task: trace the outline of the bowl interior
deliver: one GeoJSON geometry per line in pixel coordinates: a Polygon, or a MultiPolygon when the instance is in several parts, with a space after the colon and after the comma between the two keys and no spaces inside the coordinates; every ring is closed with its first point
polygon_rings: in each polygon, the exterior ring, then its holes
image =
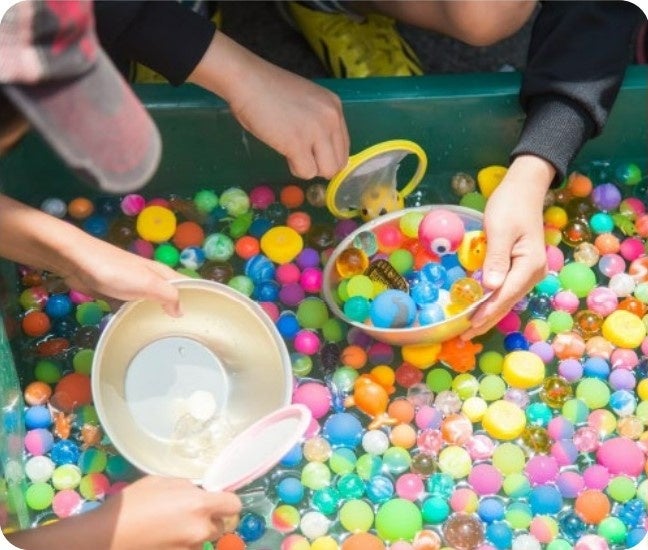
{"type": "Polygon", "coordinates": [[[382,328],[355,321],[346,316],[340,306],[335,294],[337,286],[341,280],[335,268],[336,259],[343,251],[352,245],[356,235],[366,231],[372,231],[382,226],[393,222],[409,212],[418,212],[425,214],[435,209],[441,209],[453,211],[462,219],[466,232],[481,229],[483,225],[483,214],[476,210],[456,205],[428,205],[426,206],[408,208],[387,214],[363,224],[342,240],[334,250],[326,264],[323,275],[324,281],[322,292],[325,300],[334,314],[347,323],[361,329],[376,339],[394,345],[404,345],[422,343],[442,342],[457,336],[469,328],[470,324],[469,319],[480,304],[487,300],[491,293],[487,291],[481,299],[459,314],[448,318],[440,322],[428,325],[420,325],[404,328],[382,328]]]}
{"type": "Polygon", "coordinates": [[[272,411],[289,404],[292,386],[291,365],[286,347],[272,322],[257,304],[227,286],[204,280],[174,281],[179,288],[182,317],[174,318],[164,314],[159,304],[146,300],[129,303],[122,307],[103,332],[95,353],[92,374],[92,388],[95,405],[103,427],[117,449],[133,464],[145,472],[194,479],[200,479],[219,451],[238,433],[272,411]]]}

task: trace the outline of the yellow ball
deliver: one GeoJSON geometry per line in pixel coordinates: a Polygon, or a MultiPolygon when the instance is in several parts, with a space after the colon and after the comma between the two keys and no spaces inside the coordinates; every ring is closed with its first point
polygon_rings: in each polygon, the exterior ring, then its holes
{"type": "Polygon", "coordinates": [[[514,403],[508,401],[500,400],[491,404],[486,411],[482,419],[482,425],[489,435],[498,439],[505,440],[513,440],[521,435],[526,425],[526,417],[524,411],[514,403]]]}
{"type": "Polygon", "coordinates": [[[175,214],[169,209],[158,205],[153,205],[144,208],[138,215],[136,223],[136,229],[138,234],[141,238],[154,243],[161,243],[170,240],[176,230],[177,223],[175,214]]]}
{"type": "Polygon", "coordinates": [[[278,264],[283,264],[291,262],[303,249],[303,240],[300,234],[289,226],[276,226],[264,233],[260,240],[260,247],[262,251],[269,259],[278,264]]]}
{"type": "Polygon", "coordinates": [[[524,350],[518,350],[509,353],[504,357],[502,376],[509,385],[515,388],[527,389],[539,385],[543,380],[545,376],[545,365],[537,354],[524,350]]]}
{"type": "Polygon", "coordinates": [[[604,321],[602,327],[602,334],[609,342],[618,347],[631,349],[640,346],[643,340],[646,336],[646,327],[642,321],[637,315],[625,310],[616,310],[609,315],[604,321]]]}
{"type": "Polygon", "coordinates": [[[469,271],[475,271],[483,266],[486,254],[486,242],[485,233],[480,230],[466,232],[457,251],[457,257],[462,267],[469,271]]]}
{"type": "Polygon", "coordinates": [[[483,398],[479,397],[471,397],[465,401],[462,406],[462,412],[468,417],[471,422],[475,423],[481,421],[488,407],[487,402],[483,398]]]}
{"type": "Polygon", "coordinates": [[[507,171],[507,167],[496,165],[491,165],[480,170],[477,175],[477,183],[482,194],[487,198],[489,197],[501,182],[507,171]]]}
{"type": "Polygon", "coordinates": [[[643,401],[644,401],[648,400],[648,379],[643,379],[638,383],[637,388],[637,396],[643,401]]]}
{"type": "Polygon", "coordinates": [[[441,344],[437,343],[432,343],[428,344],[413,344],[402,346],[402,357],[404,361],[420,369],[427,369],[435,363],[441,350],[441,344]]]}
{"type": "Polygon", "coordinates": [[[444,448],[440,453],[438,459],[438,464],[440,471],[449,475],[454,479],[459,479],[467,477],[470,473],[472,469],[472,459],[466,450],[461,447],[452,445],[444,448]]]}
{"type": "Polygon", "coordinates": [[[544,230],[544,236],[545,244],[550,245],[557,246],[561,243],[562,239],[562,231],[554,227],[545,225],[544,230]]]}
{"type": "Polygon", "coordinates": [[[319,537],[312,541],[310,548],[310,550],[338,550],[339,546],[333,537],[327,535],[319,537]]]}
{"type": "Polygon", "coordinates": [[[565,209],[559,206],[551,206],[546,209],[543,215],[543,219],[546,224],[558,229],[562,229],[567,225],[568,221],[568,215],[565,209]]]}

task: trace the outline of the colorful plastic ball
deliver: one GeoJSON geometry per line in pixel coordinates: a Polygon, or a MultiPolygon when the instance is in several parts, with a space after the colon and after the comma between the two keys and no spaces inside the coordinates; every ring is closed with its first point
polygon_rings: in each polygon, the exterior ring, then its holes
{"type": "Polygon", "coordinates": [[[319,293],[322,287],[323,279],[322,271],[318,268],[312,267],[307,267],[302,272],[300,276],[300,284],[307,293],[312,293],[314,294],[319,293]]]}
{"type": "Polygon", "coordinates": [[[381,505],[376,514],[375,519],[375,526],[378,534],[384,541],[389,542],[400,540],[412,541],[417,532],[422,529],[422,518],[420,510],[414,503],[404,499],[393,499],[381,505]]]}
{"type": "Polygon", "coordinates": [[[445,541],[457,550],[470,550],[477,547],[483,541],[484,535],[484,529],[483,525],[478,519],[473,516],[465,514],[455,514],[448,519],[443,526],[443,532],[445,541]]]}
{"type": "Polygon", "coordinates": [[[351,533],[366,532],[372,527],[374,519],[374,514],[370,505],[362,500],[353,499],[345,501],[339,511],[339,519],[341,526],[351,533]]]}
{"type": "Polygon", "coordinates": [[[38,428],[27,431],[25,435],[24,440],[24,445],[27,452],[34,456],[39,456],[47,454],[51,450],[54,443],[54,439],[52,434],[48,429],[42,428],[38,428]]]}
{"type": "Polygon", "coordinates": [[[393,497],[395,490],[394,485],[391,479],[382,475],[373,475],[367,480],[365,490],[367,496],[373,503],[380,504],[389,500],[393,497]]]}
{"type": "Polygon", "coordinates": [[[83,326],[96,325],[100,322],[104,314],[104,312],[98,302],[88,301],[78,305],[76,309],[75,317],[78,323],[83,326]]]}
{"type": "Polygon", "coordinates": [[[312,355],[318,352],[321,346],[321,342],[317,333],[310,330],[302,329],[297,332],[293,341],[294,348],[298,352],[307,355],[312,355]]]}
{"type": "MultiPolygon", "coordinates": [[[[385,545],[377,536],[370,533],[362,532],[354,533],[344,539],[341,545],[341,550],[385,550],[385,545]]],[[[393,544],[390,548],[394,549],[393,544]]]]}
{"type": "Polygon", "coordinates": [[[64,218],[67,213],[67,205],[62,199],[54,197],[44,199],[40,206],[41,210],[50,215],[60,219],[64,218]]]}
{"type": "Polygon", "coordinates": [[[62,318],[70,314],[73,308],[72,302],[67,294],[51,294],[45,305],[45,312],[50,318],[55,319],[62,318]]]}
{"type": "Polygon", "coordinates": [[[261,536],[265,533],[266,527],[265,521],[263,517],[253,512],[247,512],[241,517],[237,527],[237,531],[241,538],[246,542],[253,542],[261,538],[261,536]]]}
{"type": "Polygon", "coordinates": [[[577,297],[582,298],[586,297],[591,290],[596,286],[596,277],[593,271],[585,265],[578,262],[574,262],[566,265],[560,270],[559,275],[560,281],[564,289],[571,290],[577,297]]]}
{"type": "Polygon", "coordinates": [[[354,448],[359,444],[362,438],[363,430],[362,425],[358,419],[353,415],[349,413],[336,413],[329,416],[324,423],[322,430],[323,435],[333,447],[341,446],[345,447],[354,448]]]}
{"type": "Polygon", "coordinates": [[[416,306],[410,295],[400,290],[390,289],[383,292],[374,299],[371,305],[370,316],[373,325],[379,328],[404,328],[412,325],[416,317],[416,306]]]}
{"type": "Polygon", "coordinates": [[[25,427],[29,430],[40,428],[48,428],[52,423],[52,416],[50,410],[46,407],[42,405],[30,406],[25,412],[24,417],[25,427]]]}
{"type": "Polygon", "coordinates": [[[23,332],[28,336],[33,337],[39,337],[44,335],[51,329],[51,323],[47,314],[37,310],[27,312],[23,318],[21,324],[23,332]]]}
{"type": "Polygon", "coordinates": [[[44,482],[37,482],[29,485],[26,490],[25,495],[25,502],[30,509],[37,511],[41,511],[50,507],[53,500],[55,491],[52,486],[44,482]]]}
{"type": "Polygon", "coordinates": [[[592,192],[592,201],[597,208],[603,211],[612,211],[618,207],[622,199],[621,193],[618,187],[611,183],[605,183],[595,186],[592,192]]]}

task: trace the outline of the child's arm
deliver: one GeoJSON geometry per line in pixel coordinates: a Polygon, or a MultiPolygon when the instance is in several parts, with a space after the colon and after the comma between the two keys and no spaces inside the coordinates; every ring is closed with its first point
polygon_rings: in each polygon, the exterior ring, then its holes
{"type": "Polygon", "coordinates": [[[53,524],[6,535],[9,541],[16,546],[28,550],[191,550],[203,547],[204,542],[215,540],[225,532],[235,527],[242,504],[234,493],[209,493],[197,487],[187,480],[151,476],[147,476],[133,483],[117,494],[109,497],[103,505],[89,512],[61,520],[53,524]]]}
{"type": "Polygon", "coordinates": [[[178,290],[167,281],[179,278],[178,274],[166,265],[146,259],[91,236],[73,225],[0,194],[0,252],[0,256],[34,267],[51,271],[62,277],[71,288],[90,294],[99,294],[122,300],[146,298],[159,301],[168,314],[179,315],[178,290]]]}

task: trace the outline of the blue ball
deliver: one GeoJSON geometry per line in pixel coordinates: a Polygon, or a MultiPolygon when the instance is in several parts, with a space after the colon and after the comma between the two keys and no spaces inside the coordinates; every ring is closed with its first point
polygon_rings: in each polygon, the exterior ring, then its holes
{"type": "Polygon", "coordinates": [[[440,258],[440,262],[443,267],[448,271],[457,267],[460,267],[461,265],[459,261],[457,253],[449,253],[447,254],[443,254],[440,258]]]}
{"type": "Polygon", "coordinates": [[[305,490],[304,487],[298,478],[294,477],[286,477],[279,482],[276,488],[277,497],[286,504],[298,504],[303,499],[305,490]]]}
{"type": "Polygon", "coordinates": [[[81,452],[77,444],[70,440],[61,440],[53,445],[50,453],[50,457],[55,464],[59,466],[65,464],[76,464],[80,456],[81,452]]]}
{"type": "Polygon", "coordinates": [[[626,548],[631,548],[638,545],[646,536],[646,530],[641,528],[635,528],[628,532],[626,536],[626,548]]]}
{"type": "Polygon", "coordinates": [[[452,477],[444,473],[435,473],[427,480],[427,489],[430,494],[440,496],[447,499],[450,497],[455,487],[455,483],[452,477]]]}
{"type": "Polygon", "coordinates": [[[580,537],[584,535],[587,530],[586,524],[572,511],[568,511],[560,516],[558,520],[560,530],[563,535],[563,537],[572,543],[576,542],[580,537]]]}
{"type": "Polygon", "coordinates": [[[273,263],[269,258],[262,254],[257,254],[246,261],[244,268],[244,274],[250,278],[255,284],[265,281],[274,279],[275,273],[275,267],[273,263]]]}
{"type": "Polygon", "coordinates": [[[508,352],[519,350],[529,350],[529,343],[521,332],[512,332],[507,334],[503,342],[505,350],[508,352]]]}
{"type": "Polygon", "coordinates": [[[252,293],[252,299],[262,302],[274,302],[278,299],[280,287],[276,281],[272,280],[265,280],[256,284],[252,293]]]}
{"type": "Polygon", "coordinates": [[[180,253],[179,260],[182,266],[186,268],[195,270],[204,264],[206,259],[205,254],[202,248],[197,246],[190,246],[183,249],[180,253]]]}
{"type": "Polygon", "coordinates": [[[266,218],[258,218],[253,221],[248,230],[249,235],[259,239],[273,226],[273,222],[266,218]]]}
{"type": "Polygon", "coordinates": [[[432,304],[427,304],[423,307],[422,307],[418,313],[418,320],[420,325],[431,325],[443,321],[445,318],[445,313],[442,306],[436,302],[432,304]]]}
{"type": "Polygon", "coordinates": [[[391,499],[394,493],[394,485],[392,481],[389,477],[381,475],[372,476],[367,482],[365,490],[367,496],[373,503],[380,504],[385,502],[391,499]]]}
{"type": "Polygon", "coordinates": [[[298,320],[295,314],[291,310],[281,313],[275,324],[281,336],[289,340],[294,338],[301,328],[298,320]]]}
{"type": "Polygon", "coordinates": [[[264,518],[256,513],[248,512],[241,517],[237,528],[237,531],[241,537],[246,542],[252,542],[261,538],[265,532],[266,526],[264,518]]]}
{"type": "Polygon", "coordinates": [[[439,288],[429,281],[427,280],[420,280],[419,282],[410,287],[410,295],[418,307],[420,307],[437,302],[439,295],[439,288]]]}
{"type": "Polygon", "coordinates": [[[497,521],[487,526],[485,534],[486,539],[499,550],[504,550],[510,548],[512,544],[513,532],[507,523],[502,521],[497,521]]]}
{"type": "Polygon", "coordinates": [[[608,233],[614,231],[614,221],[611,215],[607,213],[603,212],[597,212],[590,218],[589,223],[592,230],[595,234],[608,233]]]}
{"type": "Polygon", "coordinates": [[[548,273],[543,280],[536,284],[535,289],[537,292],[551,296],[555,295],[561,288],[561,284],[559,279],[557,275],[553,273],[548,273]]]}
{"type": "Polygon", "coordinates": [[[48,299],[45,306],[45,311],[51,319],[57,319],[62,318],[70,314],[74,308],[71,300],[67,294],[53,294],[48,299]]]}
{"type": "Polygon", "coordinates": [[[280,465],[289,468],[297,466],[301,462],[303,457],[302,446],[298,443],[289,451],[282,457],[280,461],[280,465]]]}
{"type": "Polygon", "coordinates": [[[529,504],[534,515],[553,515],[558,513],[563,507],[563,497],[555,486],[544,485],[533,488],[533,489],[529,497],[529,504]]]}
{"type": "Polygon", "coordinates": [[[84,230],[88,233],[96,237],[100,238],[105,237],[108,233],[109,224],[107,220],[103,215],[93,214],[84,220],[82,225],[84,230]]]}
{"type": "Polygon", "coordinates": [[[404,291],[393,289],[389,289],[379,294],[372,302],[370,312],[370,316],[373,326],[380,328],[403,328],[411,326],[416,318],[416,305],[413,299],[404,291]]]}
{"type": "Polygon", "coordinates": [[[332,447],[336,447],[341,446],[353,449],[360,443],[364,431],[361,423],[358,418],[351,414],[342,412],[333,414],[328,417],[323,427],[322,432],[323,437],[327,439],[332,447]]]}
{"type": "Polygon", "coordinates": [[[453,283],[460,279],[465,278],[467,275],[466,271],[460,266],[457,266],[447,270],[448,281],[446,284],[445,288],[449,290],[453,283]]]}
{"type": "Polygon", "coordinates": [[[431,262],[424,266],[420,272],[422,278],[432,283],[438,288],[448,288],[448,277],[446,268],[440,264],[431,262]]]}
{"type": "Polygon", "coordinates": [[[590,357],[584,361],[583,366],[583,370],[584,376],[589,377],[593,377],[601,379],[605,379],[609,376],[610,370],[610,366],[606,360],[600,357],[590,357]]]}
{"type": "Polygon", "coordinates": [[[505,515],[505,507],[501,499],[494,497],[489,497],[481,500],[478,507],[477,513],[484,522],[489,523],[503,519],[505,515]]]}
{"type": "Polygon", "coordinates": [[[533,425],[546,427],[553,417],[552,409],[544,403],[537,402],[529,405],[525,411],[528,422],[533,425]]]}
{"type": "Polygon", "coordinates": [[[447,499],[437,496],[431,496],[424,501],[421,507],[423,518],[426,523],[439,524],[446,520],[450,513],[450,508],[447,499]]]}
{"type": "Polygon", "coordinates": [[[28,408],[25,412],[24,418],[25,426],[28,430],[39,428],[48,428],[52,423],[52,416],[48,408],[41,405],[36,405],[28,408]]]}
{"type": "Polygon", "coordinates": [[[544,294],[535,294],[529,298],[526,307],[532,317],[546,319],[553,310],[551,296],[544,294]]]}

